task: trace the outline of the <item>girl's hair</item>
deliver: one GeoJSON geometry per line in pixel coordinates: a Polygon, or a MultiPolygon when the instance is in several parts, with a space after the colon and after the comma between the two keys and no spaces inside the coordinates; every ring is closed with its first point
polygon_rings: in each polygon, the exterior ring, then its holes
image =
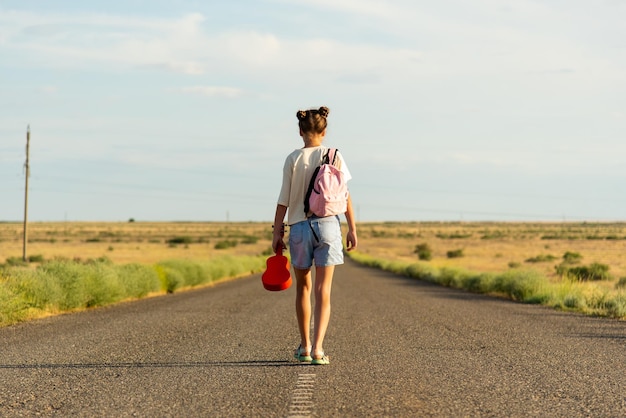
{"type": "Polygon", "coordinates": [[[327,117],[329,113],[329,108],[323,106],[318,109],[311,109],[305,111],[301,110],[297,112],[297,117],[299,121],[299,126],[303,133],[313,133],[320,134],[326,129],[327,125],[327,117]]]}

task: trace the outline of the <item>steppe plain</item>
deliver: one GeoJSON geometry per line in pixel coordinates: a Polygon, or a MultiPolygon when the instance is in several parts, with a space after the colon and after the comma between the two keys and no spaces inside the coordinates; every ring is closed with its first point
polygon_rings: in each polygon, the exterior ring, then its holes
{"type": "MultiPolygon", "coordinates": [[[[381,259],[404,261],[417,261],[416,245],[427,244],[432,250],[432,258],[427,262],[436,267],[457,267],[479,272],[501,272],[513,267],[535,269],[552,278],[558,278],[555,269],[566,252],[579,254],[583,264],[598,263],[609,265],[610,273],[616,280],[626,276],[626,223],[573,223],[431,222],[371,222],[358,224],[359,252],[381,259]],[[449,257],[449,251],[461,256],[449,257]]],[[[33,222],[28,225],[28,238],[27,255],[46,260],[58,257],[81,260],[105,257],[116,263],[153,263],[169,259],[182,259],[199,260],[227,255],[257,255],[270,253],[272,228],[269,222],[33,222]]],[[[0,223],[0,263],[22,256],[23,224],[15,222],[0,223]]]]}

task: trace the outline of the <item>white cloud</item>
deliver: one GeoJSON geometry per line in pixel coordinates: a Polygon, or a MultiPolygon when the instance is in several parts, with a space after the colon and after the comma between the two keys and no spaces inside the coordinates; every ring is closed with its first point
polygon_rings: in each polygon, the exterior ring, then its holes
{"type": "Polygon", "coordinates": [[[347,41],[337,37],[294,38],[252,29],[232,29],[214,34],[207,31],[205,15],[193,12],[177,18],[128,17],[104,14],[54,14],[0,11],[0,46],[1,50],[26,51],[28,59],[46,67],[79,69],[94,66],[107,70],[151,67],[188,75],[245,73],[282,71],[294,74],[300,72],[333,71],[335,80],[348,72],[357,79],[407,76],[449,77],[459,75],[550,74],[560,76],[603,74],[603,79],[622,80],[623,67],[600,54],[569,36],[576,22],[585,22],[586,18],[576,13],[576,7],[566,9],[531,0],[478,0],[470,4],[457,0],[420,5],[405,0],[387,1],[365,0],[319,0],[315,2],[293,1],[301,7],[343,13],[346,22],[359,21],[365,16],[372,19],[382,37],[381,42],[347,41]]]}
{"type": "Polygon", "coordinates": [[[410,7],[415,5],[398,5],[399,2],[393,2],[377,0],[318,0],[314,1],[306,0],[280,0],[276,2],[281,2],[291,4],[298,4],[303,6],[341,12],[356,15],[362,15],[370,17],[387,19],[392,20],[400,18],[404,16],[408,6],[410,7]]]}
{"type": "Polygon", "coordinates": [[[221,58],[236,65],[252,65],[258,67],[271,67],[280,62],[284,47],[276,36],[270,34],[251,31],[243,32],[230,32],[219,35],[217,38],[206,40],[210,52],[215,53],[221,58]]]}
{"type": "MultiPolygon", "coordinates": [[[[413,68],[415,74],[421,76],[450,77],[460,75],[489,75],[504,76],[541,73],[563,76],[584,74],[584,77],[592,77],[600,72],[614,80],[624,80],[624,59],[613,53],[614,59],[607,60],[605,51],[600,52],[593,38],[601,37],[606,28],[602,21],[615,21],[622,14],[616,4],[589,9],[587,2],[574,0],[566,7],[536,0],[449,0],[421,4],[405,0],[384,1],[332,0],[307,1],[298,0],[297,4],[314,10],[319,9],[330,14],[338,12],[344,14],[343,19],[348,23],[361,21],[363,15],[372,20],[370,25],[386,39],[383,44],[415,45],[421,53],[422,65],[413,68]]],[[[602,44],[617,43],[617,39],[603,39],[602,44]]],[[[620,34],[612,30],[606,34],[618,39],[620,34]]]]}
{"type": "Polygon", "coordinates": [[[40,14],[25,12],[0,12],[0,27],[4,27],[0,36],[4,40],[3,47],[9,50],[25,52],[31,59],[49,67],[58,68],[83,68],[94,64],[111,66],[115,68],[122,66],[150,66],[166,68],[186,74],[204,74],[204,66],[193,59],[193,50],[202,44],[203,36],[201,25],[204,19],[202,15],[194,13],[175,19],[135,18],[98,14],[40,14]]]}
{"type": "Polygon", "coordinates": [[[546,32],[546,22],[555,20],[556,16],[545,6],[526,0],[510,0],[500,7],[492,0],[480,0],[471,10],[483,19],[463,19],[446,16],[444,8],[429,6],[426,10],[411,3],[344,0],[340,1],[322,0],[306,5],[332,11],[339,11],[352,15],[372,17],[382,25],[382,30],[403,40],[392,48],[388,43],[356,42],[320,37],[299,39],[253,30],[230,30],[215,34],[207,33],[203,14],[192,13],[176,18],[143,18],[96,14],[39,14],[23,12],[0,12],[2,48],[25,50],[32,61],[54,68],[85,68],[97,66],[105,71],[132,68],[159,68],[186,75],[220,74],[285,71],[295,74],[299,72],[334,72],[334,80],[346,73],[368,78],[373,74],[380,79],[422,76],[449,76],[460,74],[558,73],[563,69],[586,71],[602,66],[604,70],[610,63],[594,60],[582,46],[546,32]],[[531,19],[537,19],[536,25],[542,30],[530,32],[523,26],[531,19]],[[504,14],[513,16],[501,24],[486,18],[504,14]],[[497,11],[506,6],[511,12],[497,11]]]}
{"type": "Polygon", "coordinates": [[[370,72],[382,66],[393,69],[407,69],[419,59],[419,52],[406,48],[392,48],[364,43],[354,44],[325,38],[301,39],[280,38],[275,34],[249,30],[232,30],[210,35],[203,26],[204,16],[194,13],[175,19],[134,18],[106,15],[51,15],[20,12],[0,13],[0,25],[9,24],[10,29],[4,32],[5,44],[1,48],[25,53],[29,60],[48,68],[85,68],[96,67],[105,71],[133,68],[160,68],[188,75],[246,73],[266,71],[266,76],[278,71],[332,71],[336,74],[355,73],[355,68],[370,72]]]}

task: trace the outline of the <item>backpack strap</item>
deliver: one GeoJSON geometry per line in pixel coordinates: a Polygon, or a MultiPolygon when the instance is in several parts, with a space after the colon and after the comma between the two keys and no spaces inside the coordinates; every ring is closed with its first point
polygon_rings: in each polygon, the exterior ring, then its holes
{"type": "Polygon", "coordinates": [[[333,148],[329,148],[324,154],[322,158],[321,164],[315,170],[312,176],[307,189],[305,197],[304,206],[304,210],[305,214],[308,214],[310,207],[309,200],[311,196],[314,186],[315,180],[319,172],[321,165],[328,164],[334,165],[337,157],[337,153],[338,149],[333,148]]]}
{"type": "Polygon", "coordinates": [[[321,164],[319,165],[328,164],[330,163],[330,157],[331,149],[327,149],[325,153],[324,153],[322,157],[321,164]]]}
{"type": "Polygon", "coordinates": [[[312,176],[308,186],[304,201],[304,211],[307,216],[310,209],[310,205],[309,200],[311,196],[314,187],[315,181],[316,178],[319,172],[321,166],[317,166],[312,176]]]}
{"type": "Polygon", "coordinates": [[[334,148],[330,148],[327,152],[325,158],[325,162],[326,164],[330,164],[334,166],[336,166],[336,161],[337,157],[338,149],[334,148]]]}

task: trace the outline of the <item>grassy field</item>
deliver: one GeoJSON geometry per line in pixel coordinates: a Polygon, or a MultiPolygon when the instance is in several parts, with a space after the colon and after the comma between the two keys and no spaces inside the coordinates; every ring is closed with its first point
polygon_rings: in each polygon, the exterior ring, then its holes
{"type": "MultiPolygon", "coordinates": [[[[542,263],[526,261],[540,255],[550,255],[559,259],[566,251],[581,253],[583,262],[596,262],[608,264],[615,276],[626,277],[626,223],[426,223],[386,223],[360,223],[359,228],[359,252],[389,259],[409,261],[418,260],[414,251],[417,244],[426,243],[433,249],[432,264],[439,266],[459,266],[480,271],[501,271],[510,267],[509,263],[521,263],[536,268],[554,277],[554,267],[560,260],[542,263]],[[463,249],[463,257],[449,258],[446,252],[463,249]]],[[[40,255],[47,259],[58,257],[86,259],[104,256],[117,263],[135,262],[150,263],[169,258],[198,259],[226,254],[257,255],[271,247],[271,223],[131,222],[124,223],[104,222],[29,223],[28,255],[40,255]]],[[[11,257],[21,257],[23,225],[19,223],[0,223],[0,263],[11,257]]]]}
{"type": "Polygon", "coordinates": [[[28,263],[22,260],[22,225],[6,223],[0,225],[0,326],[42,317],[156,295],[160,295],[209,284],[216,281],[261,272],[265,266],[265,254],[269,253],[271,227],[262,224],[138,223],[33,223],[29,226],[28,263]]]}
{"type": "MultiPolygon", "coordinates": [[[[416,223],[363,223],[359,225],[359,253],[381,259],[410,262],[417,261],[416,246],[425,244],[431,249],[431,259],[427,262],[434,267],[457,267],[480,272],[501,272],[513,268],[527,268],[535,270],[554,280],[561,279],[555,268],[561,264],[566,253],[579,254],[579,264],[599,263],[609,267],[609,274],[616,280],[626,276],[626,223],[416,223]]],[[[58,222],[54,223],[33,223],[29,225],[27,255],[36,259],[50,260],[56,258],[79,260],[94,259],[104,257],[118,264],[129,263],[154,263],[169,259],[202,260],[229,255],[257,256],[271,252],[271,223],[130,222],[124,223],[90,222],[58,222]]],[[[0,223],[0,263],[21,258],[23,226],[18,223],[0,223]]]]}
{"type": "Polygon", "coordinates": [[[502,296],[529,303],[539,303],[558,308],[591,314],[626,319],[626,223],[551,223],[378,223],[361,225],[358,252],[352,257],[362,263],[417,278],[472,291],[502,296]]]}
{"type": "MultiPolygon", "coordinates": [[[[40,223],[29,223],[27,257],[41,256],[46,260],[57,258],[83,260],[104,257],[116,263],[153,263],[169,259],[199,260],[228,255],[246,255],[255,256],[270,250],[272,233],[271,223],[196,223],[174,222],[153,223],[147,222],[110,223],[102,222],[74,222],[40,223]]],[[[9,259],[22,257],[23,233],[23,225],[16,223],[0,223],[0,264],[9,259]]]]}
{"type": "MultiPolygon", "coordinates": [[[[385,222],[359,224],[359,249],[351,255],[359,262],[447,285],[485,293],[498,294],[518,300],[545,304],[592,314],[626,317],[626,223],[463,223],[455,222],[401,223],[385,222]]],[[[90,222],[56,222],[29,224],[28,263],[22,264],[22,225],[17,223],[0,223],[0,266],[34,272],[34,276],[17,280],[15,272],[5,273],[4,283],[12,286],[7,292],[29,291],[17,303],[27,307],[46,302],[46,292],[33,277],[43,277],[47,280],[54,269],[61,275],[90,276],[95,287],[78,308],[97,305],[93,293],[106,300],[102,290],[101,275],[110,276],[113,282],[111,289],[122,298],[126,291],[137,292],[123,287],[130,270],[122,268],[131,264],[150,266],[150,272],[135,268],[136,276],[150,276],[152,290],[169,291],[184,285],[200,283],[205,279],[185,276],[214,276],[218,260],[230,260],[217,269],[221,277],[243,273],[228,266],[249,261],[238,257],[255,257],[247,271],[262,268],[264,258],[271,253],[271,223],[134,222],[122,223],[90,222]],[[99,264],[84,270],[95,259],[99,264]],[[50,262],[62,263],[44,268],[50,262]]],[[[65,284],[54,283],[54,289],[64,288],[65,284]]],[[[68,304],[66,300],[54,304],[59,305],[68,304]]]]}
{"type": "Polygon", "coordinates": [[[580,262],[584,264],[599,263],[609,265],[611,274],[616,278],[626,277],[626,223],[588,224],[584,223],[371,223],[361,225],[359,231],[359,252],[378,258],[402,261],[417,261],[419,256],[414,252],[417,245],[426,244],[432,249],[432,259],[428,262],[436,267],[459,267],[482,272],[501,272],[514,267],[532,268],[554,279],[558,278],[555,267],[561,263],[566,252],[581,254],[580,262]],[[447,253],[462,250],[462,257],[449,257],[447,253]]]}

